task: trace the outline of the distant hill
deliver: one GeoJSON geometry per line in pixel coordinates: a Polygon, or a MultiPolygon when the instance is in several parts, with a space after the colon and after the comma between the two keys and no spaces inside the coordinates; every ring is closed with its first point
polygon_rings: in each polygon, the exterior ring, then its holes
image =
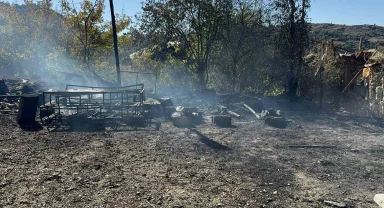
{"type": "Polygon", "coordinates": [[[384,46],[384,27],[373,25],[355,25],[351,26],[334,24],[312,24],[312,37],[316,40],[329,40],[333,38],[336,45],[348,51],[353,52],[357,50],[360,39],[360,37],[364,37],[363,46],[365,48],[375,48],[375,45],[384,46]]]}

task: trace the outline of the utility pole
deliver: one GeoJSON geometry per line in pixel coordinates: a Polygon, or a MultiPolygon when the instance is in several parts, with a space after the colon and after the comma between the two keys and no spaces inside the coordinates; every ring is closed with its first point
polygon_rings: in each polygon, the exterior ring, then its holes
{"type": "Polygon", "coordinates": [[[121,82],[120,65],[119,60],[118,43],[117,36],[116,25],[114,11],[113,0],[109,0],[110,6],[111,15],[112,23],[113,34],[114,46],[115,57],[116,63],[117,79],[119,86],[121,86],[121,82]]]}

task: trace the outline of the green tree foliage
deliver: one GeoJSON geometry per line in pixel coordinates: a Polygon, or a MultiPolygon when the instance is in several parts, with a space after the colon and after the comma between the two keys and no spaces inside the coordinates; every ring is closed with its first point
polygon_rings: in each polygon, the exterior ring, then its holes
{"type": "MultiPolygon", "coordinates": [[[[35,1],[29,0],[25,0],[23,5],[0,3],[0,18],[2,22],[0,33],[2,40],[5,40],[0,47],[0,56],[4,61],[4,65],[12,70],[14,74],[18,73],[16,69],[19,69],[27,75],[45,75],[59,71],[67,71],[78,72],[83,71],[97,77],[99,73],[105,76],[115,77],[112,73],[114,59],[113,54],[112,28],[111,23],[103,19],[104,5],[103,1],[99,0],[85,0],[81,3],[80,8],[75,8],[70,2],[63,0],[59,11],[52,10],[52,1],[48,0],[35,1]]],[[[125,15],[117,15],[117,30],[121,33],[127,29],[131,19],[125,15]]],[[[120,34],[119,39],[120,45],[124,46],[130,44],[130,38],[120,34]]],[[[123,50],[121,55],[128,58],[128,54],[123,50]]]]}
{"type": "MultiPolygon", "coordinates": [[[[275,0],[269,1],[255,0],[147,0],[143,4],[142,11],[137,20],[138,25],[130,28],[131,19],[123,14],[116,14],[118,36],[119,40],[121,68],[133,71],[156,72],[162,86],[197,85],[201,88],[209,87],[225,91],[257,93],[276,93],[282,91],[284,84],[289,87],[289,91],[294,94],[305,66],[303,58],[309,45],[309,29],[307,11],[310,6],[310,0],[275,0]]],[[[13,66],[35,74],[58,71],[81,72],[99,78],[115,80],[115,75],[112,30],[111,23],[103,19],[105,7],[103,0],[83,0],[77,8],[70,0],[61,0],[59,11],[53,11],[51,1],[47,0],[34,1],[26,0],[22,6],[14,4],[0,4],[0,36],[4,41],[0,48],[0,61],[5,65],[13,60],[18,63],[28,63],[21,67],[13,66]]],[[[127,74],[123,74],[123,79],[128,79],[127,74]]],[[[155,78],[150,78],[152,84],[155,78]]]]}
{"type": "Polygon", "coordinates": [[[29,74],[38,74],[47,70],[47,59],[49,54],[52,53],[57,45],[57,38],[60,31],[59,27],[60,27],[59,15],[51,10],[52,5],[50,0],[46,0],[38,1],[35,3],[29,0],[25,0],[23,7],[15,4],[7,4],[3,3],[0,7],[0,13],[5,22],[5,23],[2,27],[1,35],[2,39],[1,51],[1,55],[7,57],[8,63],[20,67],[26,67],[29,74]]]}
{"type": "MultiPolygon", "coordinates": [[[[112,30],[111,23],[103,20],[103,13],[105,8],[104,1],[100,0],[93,2],[89,0],[84,0],[81,4],[79,10],[67,0],[61,1],[63,21],[69,31],[64,40],[68,41],[72,44],[66,46],[66,51],[72,55],[72,57],[77,57],[86,69],[95,76],[99,76],[95,72],[94,68],[101,68],[105,70],[109,66],[112,60],[113,48],[112,30]],[[68,35],[72,35],[73,39],[68,39],[68,35]]],[[[117,20],[116,24],[118,33],[124,31],[128,26],[131,19],[124,15],[117,15],[117,20]]],[[[119,41],[123,45],[129,43],[129,38],[126,36],[121,36],[119,41]]]]}
{"type": "Polygon", "coordinates": [[[175,41],[180,42],[184,55],[177,58],[184,59],[188,69],[197,75],[200,83],[200,87],[205,88],[207,79],[206,77],[207,73],[209,57],[212,51],[213,45],[219,33],[220,25],[224,18],[225,5],[225,1],[195,0],[168,1],[160,0],[157,1],[147,0],[143,7],[143,14],[140,20],[142,24],[142,28],[145,33],[164,37],[163,47],[170,41],[175,41]]]}

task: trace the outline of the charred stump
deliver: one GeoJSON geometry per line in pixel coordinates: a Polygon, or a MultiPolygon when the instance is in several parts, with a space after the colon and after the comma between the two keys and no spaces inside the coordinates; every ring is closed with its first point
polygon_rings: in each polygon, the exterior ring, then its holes
{"type": "Polygon", "coordinates": [[[19,110],[17,118],[17,122],[20,124],[35,124],[36,122],[36,117],[39,99],[39,95],[33,94],[29,95],[25,95],[21,97],[20,96],[19,110]]]}
{"type": "Polygon", "coordinates": [[[0,80],[0,95],[7,95],[5,94],[9,93],[9,91],[8,87],[5,82],[4,80],[0,80]]]}
{"type": "Polygon", "coordinates": [[[212,116],[212,124],[220,127],[231,127],[232,125],[231,121],[231,117],[229,116],[212,116]]]}
{"type": "Polygon", "coordinates": [[[285,118],[281,117],[267,116],[269,117],[266,117],[264,121],[266,125],[268,125],[276,128],[280,128],[282,129],[287,127],[288,126],[288,122],[285,118]]]}
{"type": "Polygon", "coordinates": [[[175,127],[182,128],[187,128],[192,127],[193,123],[193,119],[194,118],[183,115],[181,112],[176,112],[172,114],[172,122],[175,127]]]}

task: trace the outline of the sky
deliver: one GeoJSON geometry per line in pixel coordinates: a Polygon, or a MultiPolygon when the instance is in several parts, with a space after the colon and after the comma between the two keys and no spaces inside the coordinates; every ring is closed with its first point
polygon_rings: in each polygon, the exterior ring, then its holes
{"type": "MultiPolygon", "coordinates": [[[[311,0],[311,8],[309,13],[309,17],[313,23],[324,23],[343,24],[350,25],[373,24],[384,26],[384,15],[383,11],[384,5],[384,0],[311,0]]],[[[141,2],[144,0],[114,0],[115,13],[124,13],[132,17],[141,10],[141,2]]],[[[106,20],[110,20],[109,4],[109,0],[105,0],[106,6],[106,10],[104,16],[106,20]]],[[[78,7],[82,0],[73,0],[78,7]]],[[[58,0],[53,0],[57,5],[58,0]]],[[[21,3],[21,0],[17,1],[21,3]]]]}
{"type": "Polygon", "coordinates": [[[314,23],[327,23],[340,24],[353,25],[370,24],[374,24],[384,26],[384,14],[383,10],[384,6],[384,0],[311,0],[311,10],[309,16],[314,23]]]}

